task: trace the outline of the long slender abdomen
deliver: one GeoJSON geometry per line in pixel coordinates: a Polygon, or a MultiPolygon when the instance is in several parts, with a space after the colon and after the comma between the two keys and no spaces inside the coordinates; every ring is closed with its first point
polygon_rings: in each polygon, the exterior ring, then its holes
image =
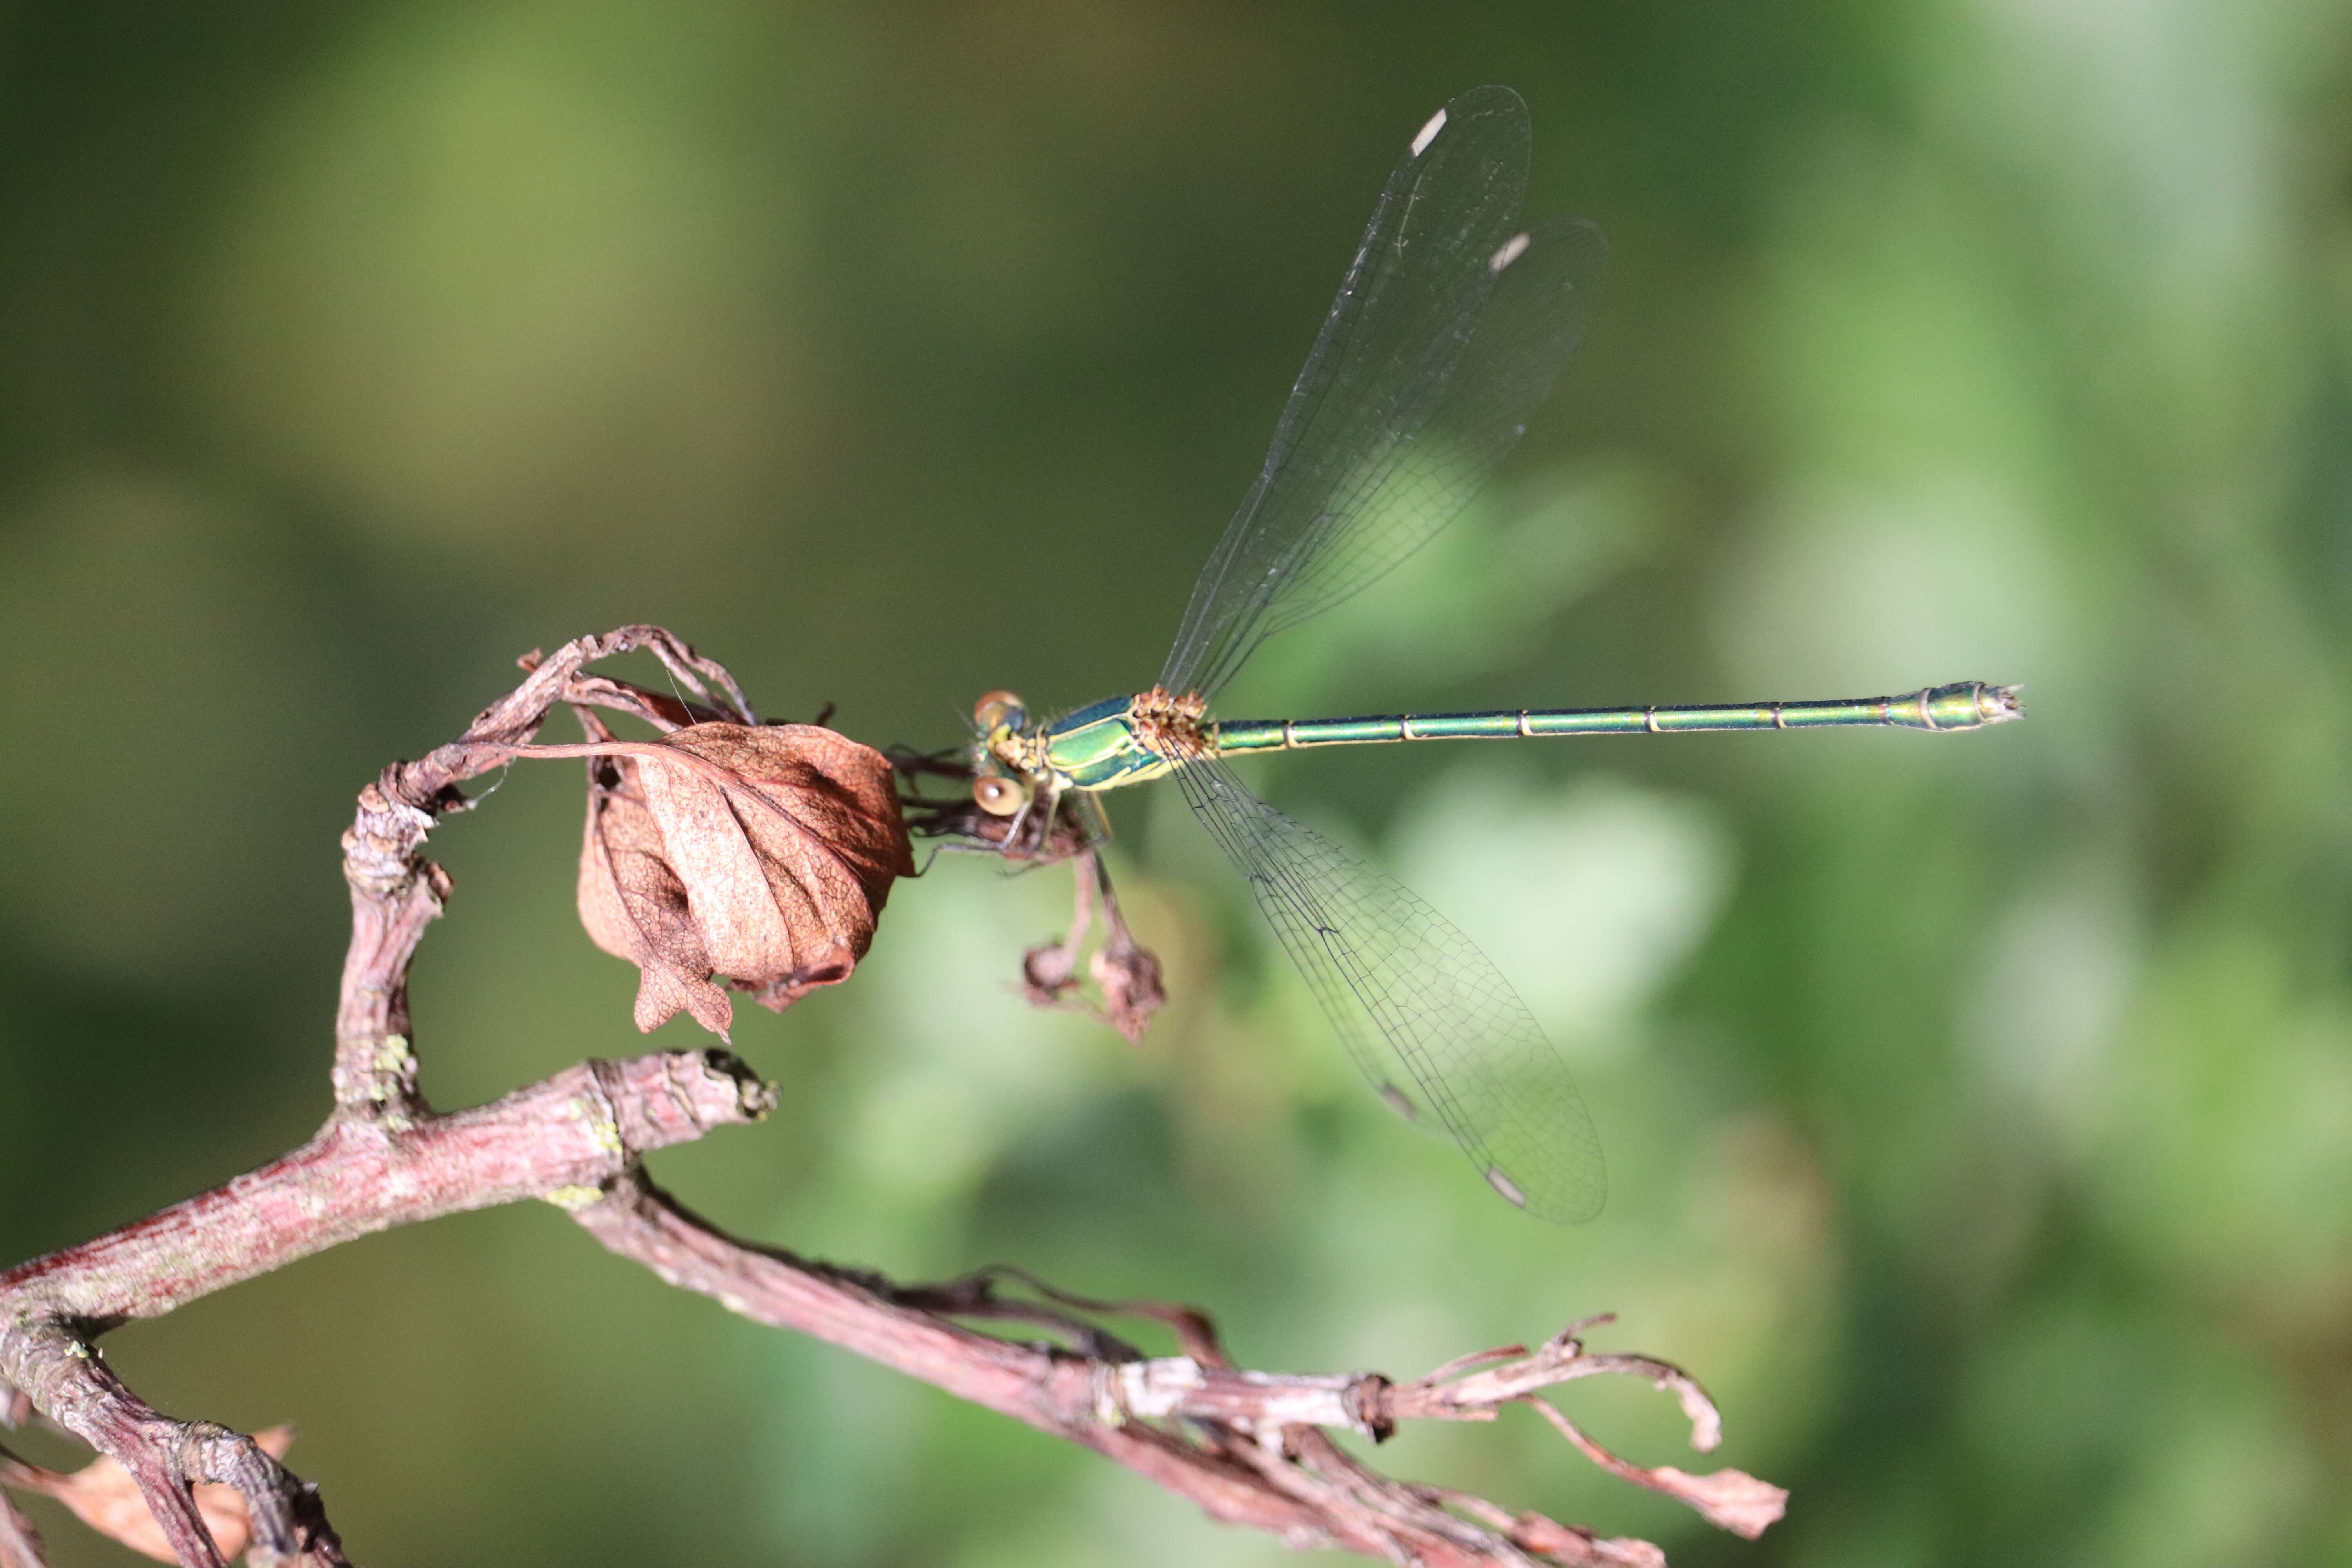
{"type": "Polygon", "coordinates": [[[1962,681],[1890,697],[1743,705],[1509,710],[1284,721],[1227,721],[1210,726],[1211,743],[1220,753],[1429,740],[1789,729],[1846,726],[1899,727],[1935,731],[1969,730],[2023,717],[2016,688],[1962,681]]]}

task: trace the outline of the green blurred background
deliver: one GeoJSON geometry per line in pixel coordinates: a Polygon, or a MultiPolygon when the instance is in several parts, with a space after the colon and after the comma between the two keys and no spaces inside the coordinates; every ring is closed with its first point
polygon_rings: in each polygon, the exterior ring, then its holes
{"type": "MultiPolygon", "coordinates": [[[[269,1158],[317,1123],[345,913],[334,843],[361,783],[455,733],[530,648],[632,620],[664,622],[736,669],[760,705],[882,743],[949,744],[983,689],[1071,705],[1149,681],[1201,562],[1246,483],[1387,167],[1423,118],[1464,86],[1508,81],[1534,110],[1533,211],[1587,213],[1612,237],[1612,284],[1589,347],[1503,479],[1443,542],[1344,611],[1267,647],[1229,713],[1847,696],[1964,678],[2027,682],[2032,721],[1982,735],[1720,736],[1319,755],[1251,768],[1277,804],[1368,847],[1475,934],[1519,984],[1584,1083],[1612,1163],[1611,1207],[1573,1232],[1532,1224],[1366,1095],[1225,869],[1172,796],[1117,801],[1116,874],[1177,995],[1142,1047],[1018,999],[1020,950],[1066,928],[1067,880],[954,859],[899,890],[854,983],[735,1034],[786,1097],[776,1119],[652,1162],[687,1202],[753,1236],[917,1279],[1006,1259],[1077,1290],[1206,1303],[1247,1365],[1398,1373],[1613,1309],[1601,1342],[1680,1361],[1724,1402],[1727,1461],[1793,1488],[1788,1521],[1751,1546],[1595,1474],[1533,1418],[1404,1435],[1382,1464],[1664,1545],[1681,1564],[2352,1563],[2352,20],[2342,5],[2111,0],[1246,6],[1049,0],[867,5],[260,0],[224,10],[86,0],[10,8],[0,36],[0,1260],[66,1245],[269,1158]]],[[[1290,1562],[1097,1461],[830,1350],[743,1323],[600,1253],[554,1210],[528,1205],[366,1240],[110,1339],[114,1365],[173,1413],[303,1428],[295,1454],[360,1558],[378,1563],[1185,1565],[1290,1562]]],[[[590,1056],[634,1053],[632,971],[592,950],[571,913],[579,770],[541,765],[436,838],[459,892],[421,955],[415,998],[428,1092],[457,1107],[590,1056]]],[[[1634,1458],[1704,1468],[1651,1391],[1580,1384],[1568,1407],[1634,1458]]],[[[129,1561],[44,1510],[60,1564],[129,1561]]]]}

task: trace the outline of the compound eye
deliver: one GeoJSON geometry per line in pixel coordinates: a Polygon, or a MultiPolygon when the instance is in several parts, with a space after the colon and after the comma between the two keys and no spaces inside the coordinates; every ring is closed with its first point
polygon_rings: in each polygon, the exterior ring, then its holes
{"type": "Polygon", "coordinates": [[[975,729],[984,734],[1002,727],[1018,731],[1025,722],[1025,707],[1016,694],[1003,690],[996,690],[984,695],[975,705],[973,715],[975,729]]]}
{"type": "Polygon", "coordinates": [[[972,791],[975,801],[984,812],[1000,816],[1009,816],[1017,812],[1025,801],[1025,792],[1013,781],[1000,775],[983,774],[973,781],[972,791]]]}

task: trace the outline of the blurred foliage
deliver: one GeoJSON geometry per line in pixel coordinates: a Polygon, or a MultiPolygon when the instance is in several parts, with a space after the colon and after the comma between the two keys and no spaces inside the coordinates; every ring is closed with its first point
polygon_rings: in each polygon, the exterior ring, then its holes
{"type": "MultiPolygon", "coordinates": [[[[855,983],[737,1034],[787,1099],[774,1123],[660,1157],[656,1173],[723,1224],[912,1277],[1013,1259],[1077,1290],[1208,1303],[1250,1365],[1397,1372],[1614,1309],[1605,1340],[1688,1364],[1726,1404],[1728,1461],[1794,1488],[1789,1521],[1750,1546],[1594,1476],[1535,1421],[1405,1435],[1382,1456],[1399,1469],[1665,1543],[1677,1563],[2197,1564],[2352,1561],[2352,16],[2320,0],[1988,0],[1236,5],[1016,0],[955,5],[259,0],[227,11],[83,0],[0,18],[0,1258],[62,1246],[262,1161],[315,1124],[342,933],[333,845],[359,784],[455,731],[534,644],[655,619],[731,664],[766,710],[934,747],[991,686],[1056,707],[1143,684],[1264,439],[1397,145],[1454,89],[1503,79],[1534,107],[1536,209],[1589,213],[1613,238],[1612,282],[1591,344],[1505,479],[1446,540],[1344,612],[1268,645],[1231,713],[1843,696],[1964,678],[2027,681],[2032,721],[1984,735],[1721,736],[1276,759],[1253,773],[1285,806],[1371,847],[1493,948],[1578,1067],[1613,1163],[1611,1208],[1572,1233],[1536,1227],[1366,1096],[1204,838],[1170,799],[1116,800],[1129,911],[1169,963],[1177,998],[1141,1048],[1013,994],[1020,949],[1063,929],[1067,881],[951,858],[900,890],[855,983]]],[[[754,1329],[601,1255],[551,1210],[480,1214],[355,1245],[111,1339],[114,1363],[167,1410],[303,1429],[293,1457],[368,1561],[1171,1565],[1287,1561],[1093,1459],[822,1347],[754,1329]]],[[[460,892],[422,955],[415,998],[429,1092],[471,1103],[585,1055],[630,1053],[631,972],[593,951],[570,913],[579,780],[544,766],[439,836],[460,892]]],[[[1650,1463],[1684,1458],[1672,1412],[1649,1390],[1582,1386],[1570,1408],[1650,1463]]],[[[45,1515],[65,1565],[124,1560],[45,1515]]]]}

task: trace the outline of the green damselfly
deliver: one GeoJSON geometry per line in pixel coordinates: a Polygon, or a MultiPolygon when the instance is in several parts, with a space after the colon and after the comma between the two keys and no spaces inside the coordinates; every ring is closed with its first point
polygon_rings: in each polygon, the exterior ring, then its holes
{"type": "Polygon", "coordinates": [[[1423,126],[1391,174],[1281,419],[1265,467],[1202,573],[1160,679],[1148,693],[1110,698],[1052,721],[1033,721],[1018,698],[993,691],[976,705],[973,795],[981,810],[1010,820],[1001,846],[1011,854],[1045,845],[1060,813],[1094,838],[1107,831],[1097,795],[1167,775],[1248,882],[1258,905],[1376,1092],[1408,1118],[1433,1117],[1504,1197],[1542,1217],[1572,1223],[1599,1212],[1607,1186],[1598,1140],[1571,1076],[1506,978],[1466,936],[1409,889],[1260,801],[1225,765],[1226,755],[1335,744],[1885,724],[1941,732],[2020,717],[2014,689],[1966,681],[1888,698],[1732,706],[1510,710],[1335,719],[1215,721],[1206,706],[1264,639],[1354,595],[1419,548],[1453,518],[1517,441],[1584,332],[1603,267],[1600,233],[1581,219],[1518,227],[1531,138],[1525,103],[1507,87],[1462,93],[1423,126]]]}

